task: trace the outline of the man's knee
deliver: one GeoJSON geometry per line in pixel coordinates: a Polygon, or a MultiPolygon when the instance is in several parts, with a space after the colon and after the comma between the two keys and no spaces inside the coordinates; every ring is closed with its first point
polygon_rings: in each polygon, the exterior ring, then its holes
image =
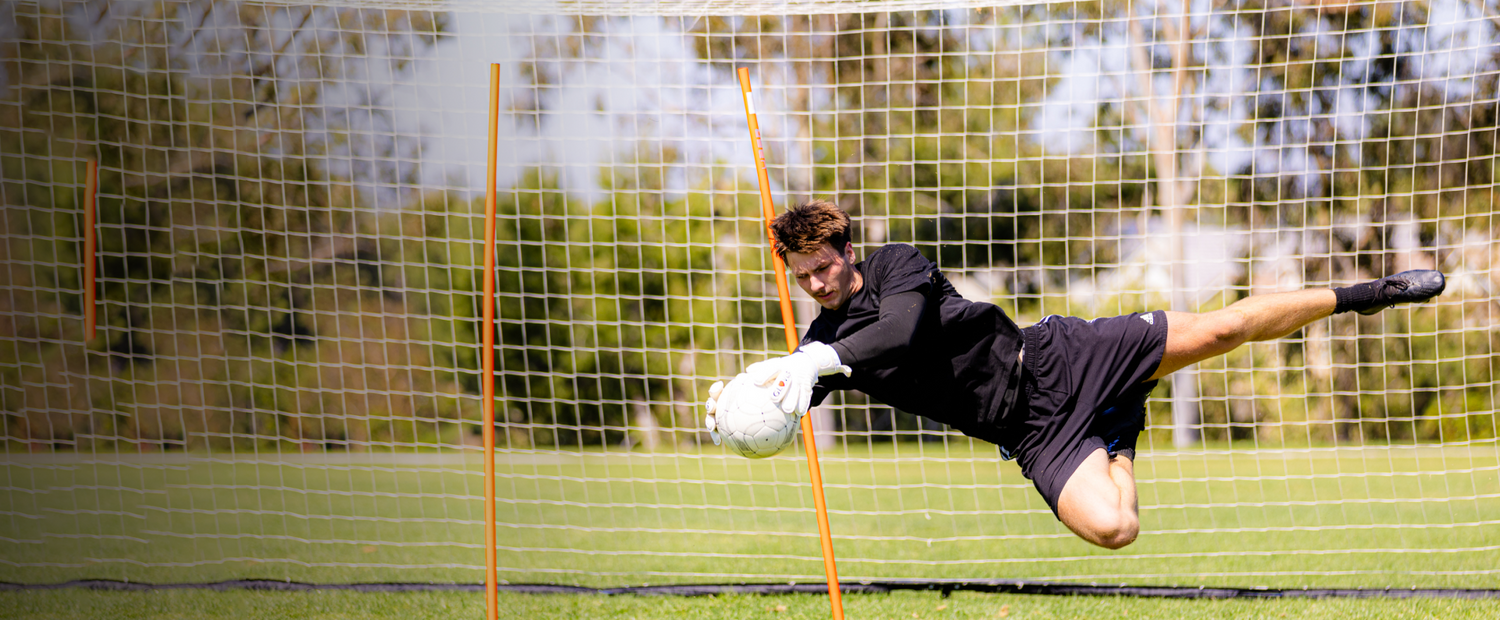
{"type": "Polygon", "coordinates": [[[1107,456],[1101,447],[1084,462],[1070,479],[1059,497],[1058,516],[1067,527],[1089,543],[1111,549],[1117,549],[1132,543],[1139,533],[1139,521],[1130,501],[1126,501],[1121,489],[1110,476],[1107,456]]]}
{"type": "Polygon", "coordinates": [[[1112,518],[1101,525],[1096,534],[1095,544],[1110,549],[1120,549],[1135,541],[1139,533],[1139,519],[1135,514],[1122,510],[1117,510],[1112,518]]]}
{"type": "Polygon", "coordinates": [[[1065,519],[1064,523],[1083,539],[1095,545],[1110,549],[1119,549],[1132,543],[1139,535],[1139,521],[1137,515],[1117,508],[1106,508],[1101,506],[1082,515],[1077,515],[1072,519],[1065,519]]]}

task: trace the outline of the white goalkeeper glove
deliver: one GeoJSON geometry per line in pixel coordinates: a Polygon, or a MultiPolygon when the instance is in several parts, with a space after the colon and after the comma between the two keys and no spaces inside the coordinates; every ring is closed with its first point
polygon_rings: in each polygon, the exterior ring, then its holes
{"type": "Polygon", "coordinates": [[[784,413],[802,415],[809,409],[812,390],[819,377],[837,373],[849,376],[853,370],[848,366],[842,364],[835,349],[821,342],[811,342],[801,347],[798,351],[783,357],[762,361],[748,367],[745,372],[756,385],[765,385],[774,380],[770,399],[779,404],[784,413]]]}
{"type": "Polygon", "coordinates": [[[748,387],[747,380],[742,375],[731,382],[728,386],[722,381],[717,381],[709,387],[709,398],[705,401],[706,416],[704,425],[715,445],[719,445],[721,441],[715,414],[716,412],[725,410],[740,391],[748,387]]]}
{"type": "Polygon", "coordinates": [[[705,426],[712,440],[715,445],[720,445],[721,441],[717,428],[716,420],[714,414],[719,404],[718,402],[724,387],[724,381],[717,381],[709,387],[709,397],[705,403],[706,414],[705,421],[705,426]]]}

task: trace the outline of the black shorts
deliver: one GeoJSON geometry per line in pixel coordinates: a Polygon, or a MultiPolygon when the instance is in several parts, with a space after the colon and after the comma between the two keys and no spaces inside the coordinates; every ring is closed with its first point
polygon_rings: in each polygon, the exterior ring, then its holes
{"type": "MultiPolygon", "coordinates": [[[[1087,320],[1074,317],[1050,316],[1023,330],[1022,398],[1027,408],[1017,454],[1023,475],[1032,481],[1056,516],[1062,488],[1086,457],[1107,444],[1100,434],[1120,426],[1117,415],[1134,416],[1143,420],[1145,399],[1157,382],[1145,383],[1161,364],[1167,336],[1167,321],[1163,311],[1087,320]],[[1108,420],[1101,417],[1100,413],[1114,406],[1108,420]]],[[[1128,433],[1130,447],[1142,425],[1135,425],[1128,433]]]]}

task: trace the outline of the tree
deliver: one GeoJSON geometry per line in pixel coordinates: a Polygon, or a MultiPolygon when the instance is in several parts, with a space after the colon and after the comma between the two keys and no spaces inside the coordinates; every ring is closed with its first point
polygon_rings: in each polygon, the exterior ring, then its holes
{"type": "Polygon", "coordinates": [[[189,1],[143,3],[43,3],[32,13],[12,4],[4,9],[15,43],[4,48],[9,83],[0,96],[0,154],[7,233],[31,241],[9,260],[14,284],[37,294],[4,299],[5,340],[16,344],[16,364],[3,365],[9,438],[75,444],[74,433],[110,437],[146,448],[222,444],[230,435],[247,442],[362,446],[417,429],[394,429],[390,417],[428,416],[435,427],[438,413],[411,396],[442,380],[411,370],[426,353],[406,342],[399,273],[383,264],[400,246],[380,236],[399,223],[366,205],[394,199],[390,190],[415,173],[399,164],[416,146],[405,140],[355,142],[351,135],[395,122],[385,77],[401,74],[443,35],[444,14],[189,1]],[[79,347],[78,182],[86,157],[100,160],[101,342],[79,347]],[[346,333],[387,334],[395,344],[373,348],[346,333]]]}
{"type": "MultiPolygon", "coordinates": [[[[1307,258],[1295,267],[1296,280],[1313,284],[1363,280],[1411,268],[1436,266],[1441,236],[1455,241],[1472,231],[1493,237],[1490,217],[1474,218],[1442,231],[1444,209],[1490,214],[1494,166],[1496,101],[1479,94],[1496,88],[1500,51],[1488,43],[1497,35],[1493,5],[1449,0],[1427,3],[1322,3],[1302,9],[1273,4],[1157,0],[1122,4],[1061,6],[1056,10],[1070,18],[1047,34],[1057,63],[1064,67],[1033,122],[1046,143],[1087,160],[1120,161],[1127,177],[1154,178],[1155,200],[1178,240],[1186,217],[1257,230],[1330,228],[1338,234],[1292,236],[1297,247],[1280,251],[1307,258]]],[[[1194,441],[1196,381],[1174,382],[1175,422],[1182,440],[1194,441]]],[[[1342,366],[1328,391],[1352,393],[1362,386],[1386,384],[1377,369],[1342,366]]],[[[1340,360],[1410,358],[1394,336],[1371,351],[1365,341],[1338,350],[1340,360]]],[[[1203,300],[1184,300],[1180,268],[1174,269],[1173,309],[1192,310],[1203,300]]],[[[1401,333],[1408,325],[1362,321],[1359,333],[1401,333]]],[[[1389,411],[1347,398],[1344,409],[1380,418],[1389,411]]],[[[1437,379],[1419,370],[1413,384],[1437,385],[1437,379]]],[[[1172,265],[1182,267],[1181,242],[1173,243],[1172,265]]],[[[1248,259],[1261,259],[1259,246],[1251,242],[1248,259]]],[[[1354,426],[1345,424],[1338,431],[1345,437],[1354,426]]],[[[1267,283],[1243,282],[1247,290],[1267,283]]]]}

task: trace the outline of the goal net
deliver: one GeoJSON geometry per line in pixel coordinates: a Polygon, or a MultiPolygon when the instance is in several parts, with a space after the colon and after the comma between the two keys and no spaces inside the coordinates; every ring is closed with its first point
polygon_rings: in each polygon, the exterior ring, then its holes
{"type": "MultiPolygon", "coordinates": [[[[829,198],[853,214],[859,255],[889,243],[914,244],[969,298],[997,304],[1024,327],[1050,314],[1100,317],[1150,309],[1213,310],[1251,294],[1351,284],[1408,269],[1443,269],[1448,291],[1435,301],[1368,316],[1341,315],[1175,374],[1153,394],[1136,464],[1143,535],[1113,553],[1077,540],[995,447],[852,392],[837,394],[813,412],[839,572],[844,580],[975,579],[1284,587],[1496,587],[1500,541],[1500,457],[1496,421],[1500,230],[1494,217],[1500,8],[1495,0],[991,3],[930,1],[132,2],[17,1],[0,4],[0,433],[0,581],[39,583],[91,577],[170,583],[250,578],[335,582],[480,582],[484,563],[480,334],[489,63],[499,63],[496,397],[498,558],[501,581],[595,586],[823,580],[808,471],[800,448],[757,462],[731,455],[700,430],[707,385],[785,350],[736,69],[749,68],[777,209],[807,198],[829,198]],[[97,160],[97,336],[84,341],[85,169],[97,160]]],[[[793,287],[797,325],[805,330],[817,307],[793,287]]]]}

